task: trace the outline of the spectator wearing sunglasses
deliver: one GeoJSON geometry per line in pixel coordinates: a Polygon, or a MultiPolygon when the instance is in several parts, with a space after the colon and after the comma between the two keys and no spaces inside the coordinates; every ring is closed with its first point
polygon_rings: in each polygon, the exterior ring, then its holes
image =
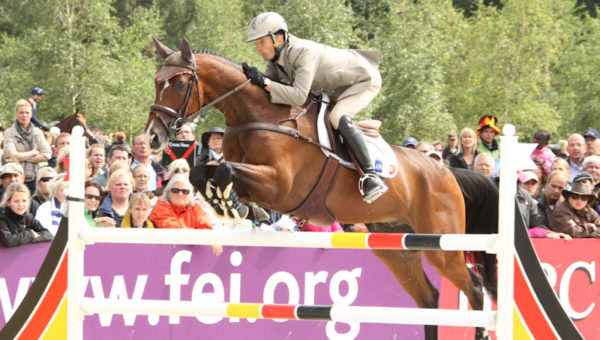
{"type": "MultiPolygon", "coordinates": [[[[162,196],[157,202],[150,215],[150,219],[154,224],[156,228],[195,229],[213,229],[210,223],[207,215],[200,205],[195,202],[193,195],[193,188],[187,175],[183,174],[177,174],[170,179],[164,191],[162,196]]],[[[220,255],[222,251],[221,246],[213,246],[213,254],[220,255]]]]}
{"type": "Polygon", "coordinates": [[[58,230],[59,225],[63,215],[61,209],[61,205],[65,202],[69,186],[69,182],[64,180],[65,174],[56,176],[49,184],[50,199],[39,207],[36,213],[35,218],[47,229],[55,236],[58,230]]]}
{"type": "Polygon", "coordinates": [[[566,189],[561,192],[566,199],[560,203],[550,218],[550,228],[555,231],[568,234],[575,238],[600,238],[600,215],[590,207],[588,203],[593,203],[596,198],[589,185],[580,181],[573,183],[571,190],[566,189]]]}
{"type": "Polygon", "coordinates": [[[89,225],[93,227],[97,227],[97,223],[102,221],[102,219],[109,219],[109,217],[97,217],[98,211],[101,203],[103,199],[102,192],[102,186],[98,183],[92,180],[85,181],[84,208],[84,215],[89,225]]]}
{"type": "Polygon", "coordinates": [[[45,166],[38,169],[36,176],[36,190],[33,195],[32,200],[37,201],[40,205],[51,199],[50,198],[50,193],[49,184],[57,175],[55,169],[49,166],[45,166]]]}
{"type": "Polygon", "coordinates": [[[164,188],[168,185],[169,179],[179,174],[183,174],[189,177],[190,168],[188,163],[186,159],[180,159],[175,160],[169,164],[166,175],[166,179],[163,183],[163,186],[155,191],[153,192],[158,196],[162,196],[164,192],[164,188]]]}

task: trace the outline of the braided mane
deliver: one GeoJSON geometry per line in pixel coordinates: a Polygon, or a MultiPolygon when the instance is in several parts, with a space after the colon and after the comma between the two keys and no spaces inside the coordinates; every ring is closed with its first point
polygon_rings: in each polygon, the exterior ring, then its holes
{"type": "Polygon", "coordinates": [[[194,50],[193,53],[196,54],[206,54],[216,56],[224,59],[239,66],[241,66],[241,64],[237,62],[236,62],[229,58],[221,54],[219,54],[215,52],[207,50],[194,50]]]}

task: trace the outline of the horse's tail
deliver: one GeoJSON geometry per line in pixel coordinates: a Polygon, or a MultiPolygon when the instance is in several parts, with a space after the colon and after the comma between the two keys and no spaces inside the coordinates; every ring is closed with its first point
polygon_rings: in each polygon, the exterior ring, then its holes
{"type": "MultiPolygon", "coordinates": [[[[498,209],[499,197],[498,188],[492,180],[479,173],[464,169],[450,168],[456,179],[462,191],[465,203],[466,213],[466,234],[492,234],[498,232],[498,209]]],[[[497,268],[496,255],[483,252],[474,252],[475,258],[479,271],[483,278],[485,287],[495,300],[497,296],[497,268]]]]}

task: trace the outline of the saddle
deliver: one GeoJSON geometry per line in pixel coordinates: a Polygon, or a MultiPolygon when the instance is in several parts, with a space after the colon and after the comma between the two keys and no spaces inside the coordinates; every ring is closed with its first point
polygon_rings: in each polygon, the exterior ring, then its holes
{"type": "MultiPolygon", "coordinates": [[[[297,207],[287,212],[290,216],[297,217],[302,223],[309,220],[307,216],[311,216],[310,220],[312,224],[324,226],[332,224],[336,219],[326,206],[325,198],[330,186],[334,181],[340,164],[349,168],[360,171],[360,167],[356,164],[347,146],[343,144],[341,136],[333,127],[330,122],[329,117],[333,104],[325,93],[323,93],[313,99],[321,105],[317,122],[320,148],[328,158],[317,182],[303,202],[297,207]]],[[[368,120],[355,122],[363,133],[377,172],[381,177],[392,177],[396,175],[398,167],[397,161],[391,148],[379,134],[378,130],[381,126],[381,122],[376,120],[368,120]]]]}

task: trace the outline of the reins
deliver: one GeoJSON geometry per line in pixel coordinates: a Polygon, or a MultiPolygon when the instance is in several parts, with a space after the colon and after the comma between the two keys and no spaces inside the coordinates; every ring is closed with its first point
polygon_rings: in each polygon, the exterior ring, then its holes
{"type": "MultiPolygon", "coordinates": [[[[181,128],[183,124],[202,112],[215,105],[241,90],[251,82],[249,79],[205,105],[203,105],[202,87],[196,72],[195,62],[191,65],[186,65],[171,63],[164,63],[163,66],[171,66],[183,68],[189,70],[191,74],[191,79],[188,83],[186,94],[180,106],[177,111],[167,106],[159,104],[152,104],[150,107],[150,114],[154,113],[166,129],[169,135],[176,135],[181,128]],[[192,94],[195,83],[198,94],[199,110],[187,116],[187,111],[192,94]],[[171,123],[166,122],[160,113],[166,114],[174,119],[171,123]]],[[[318,102],[323,102],[315,98],[295,117],[287,118],[276,123],[264,122],[254,122],[248,123],[238,126],[226,126],[225,132],[233,134],[259,130],[265,130],[283,134],[298,139],[315,146],[333,153],[333,149],[314,141],[310,137],[306,136],[299,131],[297,121],[305,114],[312,105],[318,102]],[[294,122],[296,128],[287,127],[280,124],[287,121],[294,122]]]]}
{"type": "Polygon", "coordinates": [[[322,149],[324,149],[332,153],[334,153],[333,149],[317,142],[313,141],[313,139],[301,133],[298,129],[298,125],[297,121],[305,114],[312,105],[318,102],[325,103],[316,99],[310,102],[307,106],[303,107],[302,111],[295,117],[285,119],[281,120],[276,123],[266,122],[252,122],[237,126],[226,126],[225,131],[227,133],[235,134],[258,130],[266,130],[286,135],[298,139],[322,149]],[[293,122],[296,128],[289,127],[281,125],[282,123],[288,121],[293,122]]]}
{"type": "Polygon", "coordinates": [[[190,70],[192,77],[188,85],[187,91],[182,103],[177,111],[167,106],[159,104],[152,104],[150,107],[150,114],[154,113],[159,120],[165,127],[169,135],[176,135],[180,130],[182,125],[200,113],[215,105],[228,97],[238,92],[250,83],[250,79],[239,85],[207,104],[203,105],[204,99],[202,95],[202,87],[196,72],[195,63],[191,65],[186,65],[166,63],[162,66],[172,66],[184,68],[190,70]],[[195,83],[196,85],[198,96],[199,110],[189,115],[187,115],[188,104],[191,97],[194,86],[195,83]],[[175,119],[169,123],[166,122],[160,113],[164,113],[175,119]]]}

